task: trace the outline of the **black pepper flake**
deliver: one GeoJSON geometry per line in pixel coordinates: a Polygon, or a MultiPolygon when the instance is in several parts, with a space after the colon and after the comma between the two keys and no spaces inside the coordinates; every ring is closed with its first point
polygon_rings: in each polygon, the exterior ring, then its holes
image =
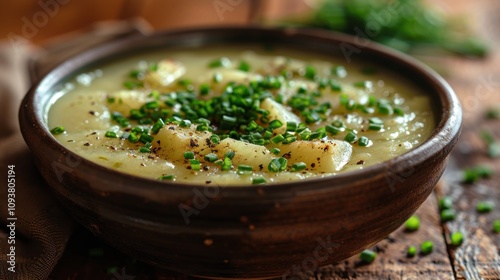
{"type": "Polygon", "coordinates": [[[66,142],[70,142],[71,143],[76,141],[74,140],[69,140],[66,142]]]}
{"type": "Polygon", "coordinates": [[[360,160],[355,164],[360,165],[364,165],[365,161],[364,160],[360,160]]]}
{"type": "Polygon", "coordinates": [[[89,135],[96,135],[97,133],[98,132],[93,132],[89,135]]]}
{"type": "Polygon", "coordinates": [[[161,142],[162,141],[158,140],[156,141],[159,146],[161,143],[161,142]]]}
{"type": "Polygon", "coordinates": [[[208,147],[209,146],[211,145],[211,141],[210,138],[206,138],[205,140],[208,147]]]}
{"type": "Polygon", "coordinates": [[[196,140],[192,139],[190,139],[190,147],[198,147],[199,146],[196,140]]]}
{"type": "Polygon", "coordinates": [[[84,143],[83,145],[88,147],[88,146],[92,145],[91,144],[87,142],[88,143],[84,143]]]}
{"type": "Polygon", "coordinates": [[[203,170],[206,171],[210,170],[209,169],[209,167],[205,165],[204,167],[203,165],[203,170]]]}
{"type": "Polygon", "coordinates": [[[146,165],[143,163],[141,163],[141,166],[145,167],[146,165]]]}
{"type": "Polygon", "coordinates": [[[170,130],[175,130],[175,127],[171,126],[167,128],[170,130]]]}
{"type": "Polygon", "coordinates": [[[291,158],[291,152],[287,152],[289,153],[285,153],[282,157],[288,160],[291,158]]]}
{"type": "Polygon", "coordinates": [[[204,183],[209,184],[213,182],[209,180],[204,183]]]}
{"type": "Polygon", "coordinates": [[[91,110],[90,112],[89,110],[89,114],[95,116],[96,112],[91,110]]]}
{"type": "Polygon", "coordinates": [[[259,170],[262,171],[264,167],[263,168],[263,164],[260,164],[259,166],[259,170]]]}
{"type": "Polygon", "coordinates": [[[315,163],[311,163],[311,167],[314,168],[315,167],[315,163]]]}
{"type": "Polygon", "coordinates": [[[113,146],[109,146],[110,149],[113,150],[117,150],[117,148],[113,146]]]}

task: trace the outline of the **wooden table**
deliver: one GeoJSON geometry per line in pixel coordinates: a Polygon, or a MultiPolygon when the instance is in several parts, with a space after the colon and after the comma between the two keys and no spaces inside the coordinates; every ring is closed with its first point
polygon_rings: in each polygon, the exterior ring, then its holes
{"type": "MultiPolygon", "coordinates": [[[[400,228],[372,248],[379,253],[373,264],[362,264],[357,256],[337,264],[324,267],[311,274],[310,279],[490,279],[500,279],[500,234],[492,232],[492,221],[500,218],[500,159],[493,160],[487,157],[484,144],[478,135],[480,130],[487,129],[500,141],[500,120],[485,120],[484,115],[485,110],[495,104],[500,106],[500,2],[496,0],[486,0],[475,2],[460,0],[441,0],[433,3],[449,14],[463,14],[474,27],[478,34],[489,42],[492,50],[490,56],[483,60],[471,60],[455,57],[423,57],[424,60],[444,71],[444,75],[462,101],[464,109],[464,125],[461,139],[450,158],[449,167],[435,191],[416,213],[421,219],[421,228],[417,232],[409,233],[400,228]],[[462,168],[474,166],[478,164],[488,164],[495,169],[495,176],[469,185],[462,183],[462,168]],[[444,224],[440,222],[437,199],[445,195],[452,196],[457,214],[456,220],[444,224]],[[432,240],[434,244],[434,253],[425,256],[406,257],[406,248],[411,245],[418,246],[423,240],[432,240]],[[478,214],[475,209],[476,203],[482,200],[494,201],[497,206],[490,214],[478,214]],[[449,233],[456,231],[462,232],[466,238],[460,247],[451,247],[449,233]]],[[[187,276],[161,270],[139,262],[111,248],[94,237],[82,228],[78,228],[71,239],[64,255],[52,274],[51,279],[187,279],[187,276]]]]}

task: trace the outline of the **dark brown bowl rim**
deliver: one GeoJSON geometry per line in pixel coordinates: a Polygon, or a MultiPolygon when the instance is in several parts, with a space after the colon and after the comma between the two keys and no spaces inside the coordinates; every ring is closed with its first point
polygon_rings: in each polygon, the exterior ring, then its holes
{"type": "MultiPolygon", "coordinates": [[[[199,188],[205,185],[162,181],[135,176],[107,168],[84,158],[64,147],[59,142],[50,132],[47,124],[38,117],[34,110],[34,102],[36,94],[44,94],[39,89],[45,87],[51,88],[62,80],[57,77],[66,77],[81,68],[94,62],[96,58],[100,58],[105,54],[109,54],[116,50],[125,51],[124,45],[132,45],[131,43],[154,38],[163,38],[176,35],[217,32],[258,32],[280,36],[301,36],[325,40],[329,40],[333,43],[347,42],[356,46],[356,37],[334,32],[315,29],[276,28],[253,26],[232,26],[228,27],[211,27],[191,29],[183,29],[160,32],[145,36],[135,36],[104,44],[90,49],[63,62],[41,77],[31,88],[21,104],[20,115],[26,115],[31,124],[29,127],[21,122],[21,132],[25,129],[36,129],[42,133],[41,137],[45,139],[48,144],[65,155],[70,155],[89,167],[103,174],[112,174],[140,184],[141,189],[162,190],[172,190],[172,188],[199,188]]],[[[438,74],[430,68],[412,57],[370,41],[369,45],[362,46],[364,51],[395,61],[407,68],[419,73],[438,93],[441,109],[441,115],[440,120],[430,137],[418,146],[410,151],[378,164],[359,170],[351,171],[331,176],[286,182],[275,183],[263,185],[242,185],[218,186],[233,194],[254,192],[264,187],[271,187],[277,190],[304,187],[304,183],[315,185],[314,189],[337,188],[337,183],[355,181],[361,178],[367,178],[386,173],[390,169],[396,167],[400,170],[406,170],[427,160],[447,147],[456,143],[462,124],[462,112],[460,103],[449,84],[438,74]],[[318,184],[327,180],[330,184],[318,184]]],[[[140,188],[133,184],[121,186],[124,188],[140,188]]],[[[32,143],[24,137],[29,147],[32,143]]]]}

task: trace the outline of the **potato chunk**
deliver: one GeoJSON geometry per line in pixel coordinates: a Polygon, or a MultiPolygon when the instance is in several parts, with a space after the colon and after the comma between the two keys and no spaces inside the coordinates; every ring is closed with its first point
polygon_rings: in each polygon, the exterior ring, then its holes
{"type": "Polygon", "coordinates": [[[162,158],[173,161],[184,161],[184,152],[191,151],[202,158],[206,154],[211,153],[211,146],[210,139],[211,133],[205,131],[203,132],[197,131],[193,128],[182,128],[177,125],[167,125],[163,128],[162,128],[154,138],[152,145],[153,149],[156,153],[156,154],[162,158]]]}
{"type": "Polygon", "coordinates": [[[275,158],[275,157],[266,147],[232,139],[226,138],[219,143],[216,147],[219,158],[223,158],[226,152],[230,151],[230,150],[235,152],[235,156],[232,160],[234,166],[240,165],[240,164],[252,166],[254,171],[259,171],[263,169],[267,170],[267,166],[271,160],[275,158]]]}
{"type": "Polygon", "coordinates": [[[234,166],[242,164],[252,166],[256,172],[269,164],[274,157],[266,147],[240,141],[228,138],[223,140],[219,144],[214,144],[210,142],[211,133],[195,131],[194,128],[181,128],[176,125],[167,125],[159,131],[153,141],[153,149],[159,157],[172,161],[184,161],[184,152],[191,151],[195,154],[196,158],[203,161],[203,156],[209,153],[215,153],[221,160],[228,151],[234,151],[235,155],[232,161],[234,166]]]}
{"type": "Polygon", "coordinates": [[[186,71],[185,66],[180,62],[169,59],[165,59],[160,61],[156,71],[148,71],[144,79],[145,84],[150,87],[155,88],[163,88],[168,86],[183,75],[186,71]]]}
{"type": "Polygon", "coordinates": [[[233,82],[237,84],[247,84],[251,81],[263,78],[259,75],[238,70],[234,69],[225,69],[218,69],[212,70],[201,76],[198,81],[199,84],[209,84],[214,91],[215,95],[219,95],[229,82],[233,82]],[[220,76],[220,81],[215,81],[215,76],[220,76]]]}
{"type": "Polygon", "coordinates": [[[298,141],[288,144],[280,145],[279,148],[283,157],[287,158],[289,163],[292,164],[296,162],[304,162],[308,166],[307,170],[314,172],[322,172],[329,173],[339,171],[350,159],[352,152],[352,146],[348,143],[344,141],[334,140],[318,140],[316,141],[298,141]]]}
{"type": "Polygon", "coordinates": [[[284,106],[269,98],[265,98],[261,103],[260,107],[263,109],[268,110],[270,114],[268,115],[269,120],[273,120],[277,119],[283,123],[283,126],[274,130],[275,133],[281,134],[286,132],[286,122],[296,122],[297,124],[301,122],[300,118],[284,106]]]}
{"type": "Polygon", "coordinates": [[[108,107],[111,112],[118,112],[126,116],[129,115],[131,109],[140,108],[146,101],[146,96],[143,92],[131,90],[122,90],[108,95],[108,98],[114,98],[114,101],[112,103],[108,103],[108,107]]]}

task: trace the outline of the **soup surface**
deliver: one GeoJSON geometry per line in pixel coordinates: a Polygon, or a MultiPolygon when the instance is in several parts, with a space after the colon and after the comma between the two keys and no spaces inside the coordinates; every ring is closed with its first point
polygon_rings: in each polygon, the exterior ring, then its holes
{"type": "Polygon", "coordinates": [[[278,48],[267,49],[257,46],[216,46],[200,49],[155,51],[150,53],[130,56],[77,75],[60,87],[60,93],[48,113],[48,121],[52,132],[61,144],[91,161],[115,170],[147,178],[199,184],[234,185],[267,184],[316,177],[328,176],[359,169],[385,161],[413,149],[429,137],[435,125],[429,97],[412,81],[376,65],[347,63],[343,59],[278,48]]]}

